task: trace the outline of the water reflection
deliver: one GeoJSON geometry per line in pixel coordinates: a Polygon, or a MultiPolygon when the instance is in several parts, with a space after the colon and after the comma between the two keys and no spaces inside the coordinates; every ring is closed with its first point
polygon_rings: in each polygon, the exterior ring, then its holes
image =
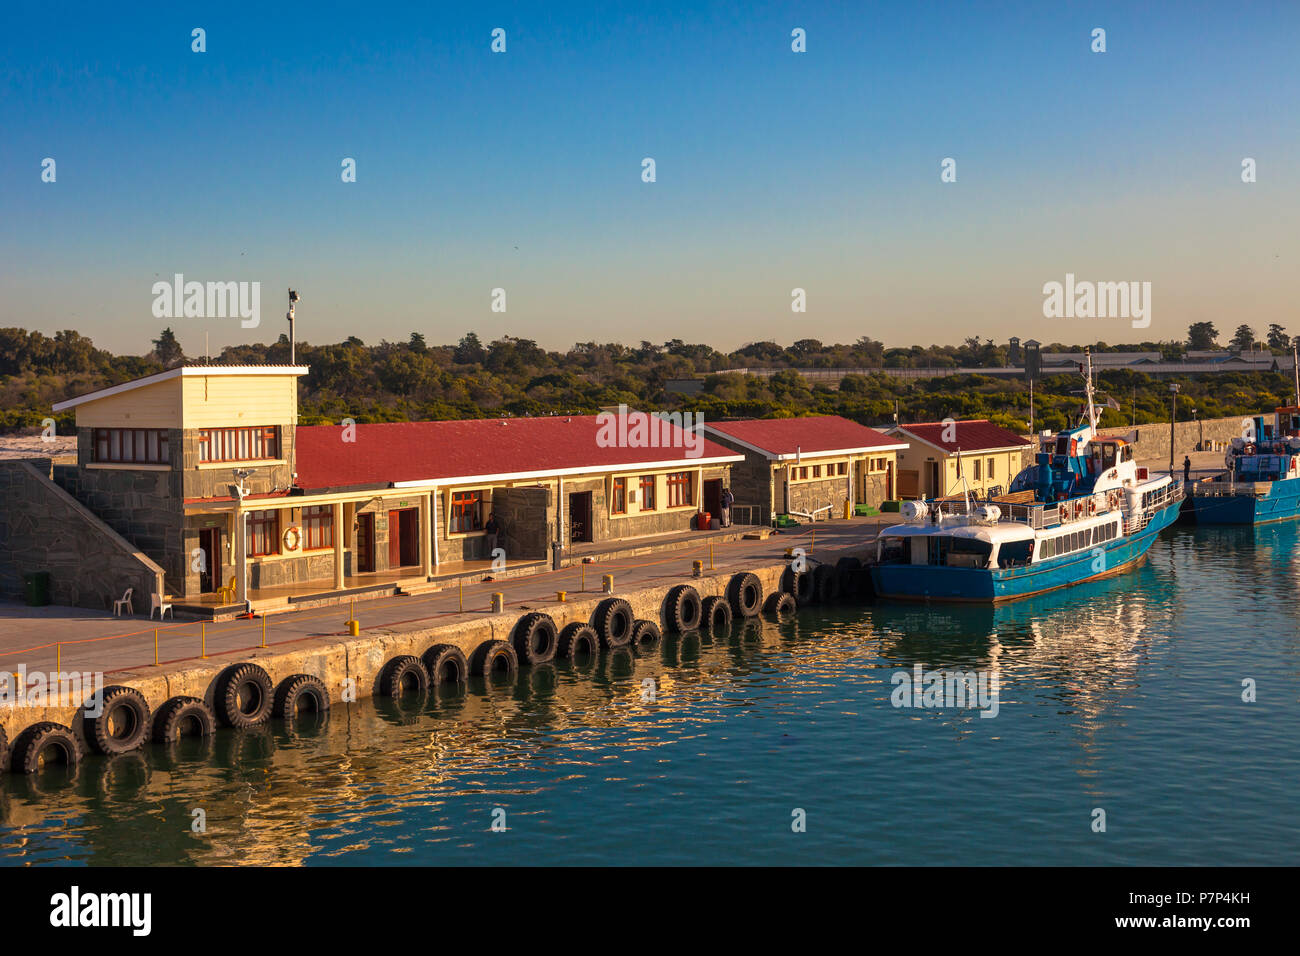
{"type": "MultiPolygon", "coordinates": [[[[628,649],[526,669],[514,680],[476,680],[467,687],[435,686],[426,696],[336,706],[328,717],[192,741],[109,760],[89,757],[74,775],[0,778],[0,861],[11,865],[64,861],[104,864],[294,864],[304,862],[434,862],[469,848],[480,854],[502,853],[489,835],[486,813],[497,804],[533,819],[518,832],[548,833],[550,856],[495,861],[544,862],[554,858],[617,863],[613,849],[587,848],[592,857],[565,857],[566,845],[596,818],[610,844],[643,837],[617,829],[643,789],[663,779],[671,794],[654,806],[666,826],[710,814],[720,786],[752,776],[817,780],[809,789],[848,801],[842,812],[856,814],[865,791],[884,808],[900,789],[885,769],[861,756],[926,748],[937,766],[965,758],[950,743],[997,740],[1001,749],[983,758],[1027,788],[1046,784],[1042,764],[1065,756],[1085,788],[1119,757],[1103,743],[1139,709],[1162,706],[1144,694],[1144,684],[1170,667],[1183,668],[1224,636],[1236,593],[1272,595],[1268,609],[1292,674],[1296,666],[1296,528],[1178,530],[1159,540],[1148,563],[1129,574],[1001,607],[889,605],[806,609],[789,623],[739,622],[726,635],[669,636],[639,656],[628,649]],[[927,669],[983,670],[998,675],[1002,714],[986,721],[973,711],[901,712],[890,707],[891,673],[919,664],[927,669]],[[195,832],[196,809],[206,818],[206,832],[195,832]]],[[[1123,757],[1149,761],[1158,750],[1123,757]]]]}

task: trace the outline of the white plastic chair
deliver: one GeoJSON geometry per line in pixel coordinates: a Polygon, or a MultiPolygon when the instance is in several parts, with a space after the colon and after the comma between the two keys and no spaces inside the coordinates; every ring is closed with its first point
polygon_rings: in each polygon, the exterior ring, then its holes
{"type": "Polygon", "coordinates": [[[133,588],[128,588],[121,599],[114,602],[114,607],[113,612],[114,616],[120,616],[123,610],[128,614],[133,613],[132,600],[133,588]]]}
{"type": "Polygon", "coordinates": [[[149,615],[151,619],[155,610],[159,612],[159,620],[161,621],[165,613],[172,612],[172,603],[166,602],[160,594],[154,593],[151,596],[151,609],[149,615]]]}

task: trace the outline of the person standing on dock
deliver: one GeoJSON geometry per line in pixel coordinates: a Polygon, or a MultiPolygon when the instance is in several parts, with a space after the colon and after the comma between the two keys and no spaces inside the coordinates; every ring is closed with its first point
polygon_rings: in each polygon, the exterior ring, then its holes
{"type": "Polygon", "coordinates": [[[1185,456],[1183,465],[1184,477],[1184,484],[1190,481],[1190,471],[1191,465],[1190,456],[1185,456]]]}
{"type": "Polygon", "coordinates": [[[487,541],[488,559],[490,560],[494,557],[494,553],[497,548],[500,532],[500,524],[493,511],[484,527],[486,534],[487,541]]]}
{"type": "Polygon", "coordinates": [[[729,488],[724,488],[721,497],[721,517],[720,526],[725,527],[730,526],[730,515],[731,507],[734,502],[734,496],[729,488]]]}

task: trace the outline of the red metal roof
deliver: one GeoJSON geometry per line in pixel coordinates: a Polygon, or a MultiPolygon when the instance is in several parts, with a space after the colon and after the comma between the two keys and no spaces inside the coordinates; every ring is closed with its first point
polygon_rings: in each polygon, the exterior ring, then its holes
{"type": "Polygon", "coordinates": [[[355,441],[344,442],[344,426],[299,426],[296,430],[296,465],[299,486],[308,489],[341,488],[397,482],[524,474],[680,462],[689,466],[708,459],[736,457],[736,453],[718,444],[689,434],[667,422],[659,422],[658,446],[630,447],[628,442],[602,445],[600,416],[557,416],[553,417],[361,424],[355,426],[355,441]],[[700,448],[697,457],[688,457],[687,439],[700,448]]]}
{"type": "Polygon", "coordinates": [[[773,455],[815,454],[820,452],[899,445],[905,442],[839,416],[829,415],[774,419],[747,419],[706,423],[706,427],[773,455]]]}
{"type": "Polygon", "coordinates": [[[964,421],[905,424],[898,426],[899,430],[951,453],[1002,448],[1028,446],[1032,443],[1011,431],[993,424],[987,420],[962,420],[964,421]],[[954,436],[954,441],[943,441],[945,433],[954,436]]]}

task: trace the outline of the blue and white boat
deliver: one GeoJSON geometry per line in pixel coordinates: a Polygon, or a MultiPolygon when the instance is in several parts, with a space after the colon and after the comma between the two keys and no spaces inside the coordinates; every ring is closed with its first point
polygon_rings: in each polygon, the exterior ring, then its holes
{"type": "Polygon", "coordinates": [[[1247,437],[1233,439],[1225,457],[1226,471],[1212,478],[1190,483],[1188,505],[1195,522],[1201,524],[1257,524],[1291,519],[1300,516],[1300,406],[1276,407],[1273,422],[1266,422],[1263,415],[1248,419],[1247,437]]]}
{"type": "Polygon", "coordinates": [[[885,599],[996,603],[1014,600],[1124,572],[1141,562],[1158,533],[1176,520],[1183,498],[1182,485],[1167,475],[1152,475],[1136,465],[1130,441],[1098,435],[1090,357],[1085,375],[1085,423],[1055,435],[1042,433],[1036,463],[1018,473],[1008,494],[982,502],[967,496],[904,502],[904,523],[885,528],[879,535],[877,559],[871,570],[876,597],[885,599]]]}

